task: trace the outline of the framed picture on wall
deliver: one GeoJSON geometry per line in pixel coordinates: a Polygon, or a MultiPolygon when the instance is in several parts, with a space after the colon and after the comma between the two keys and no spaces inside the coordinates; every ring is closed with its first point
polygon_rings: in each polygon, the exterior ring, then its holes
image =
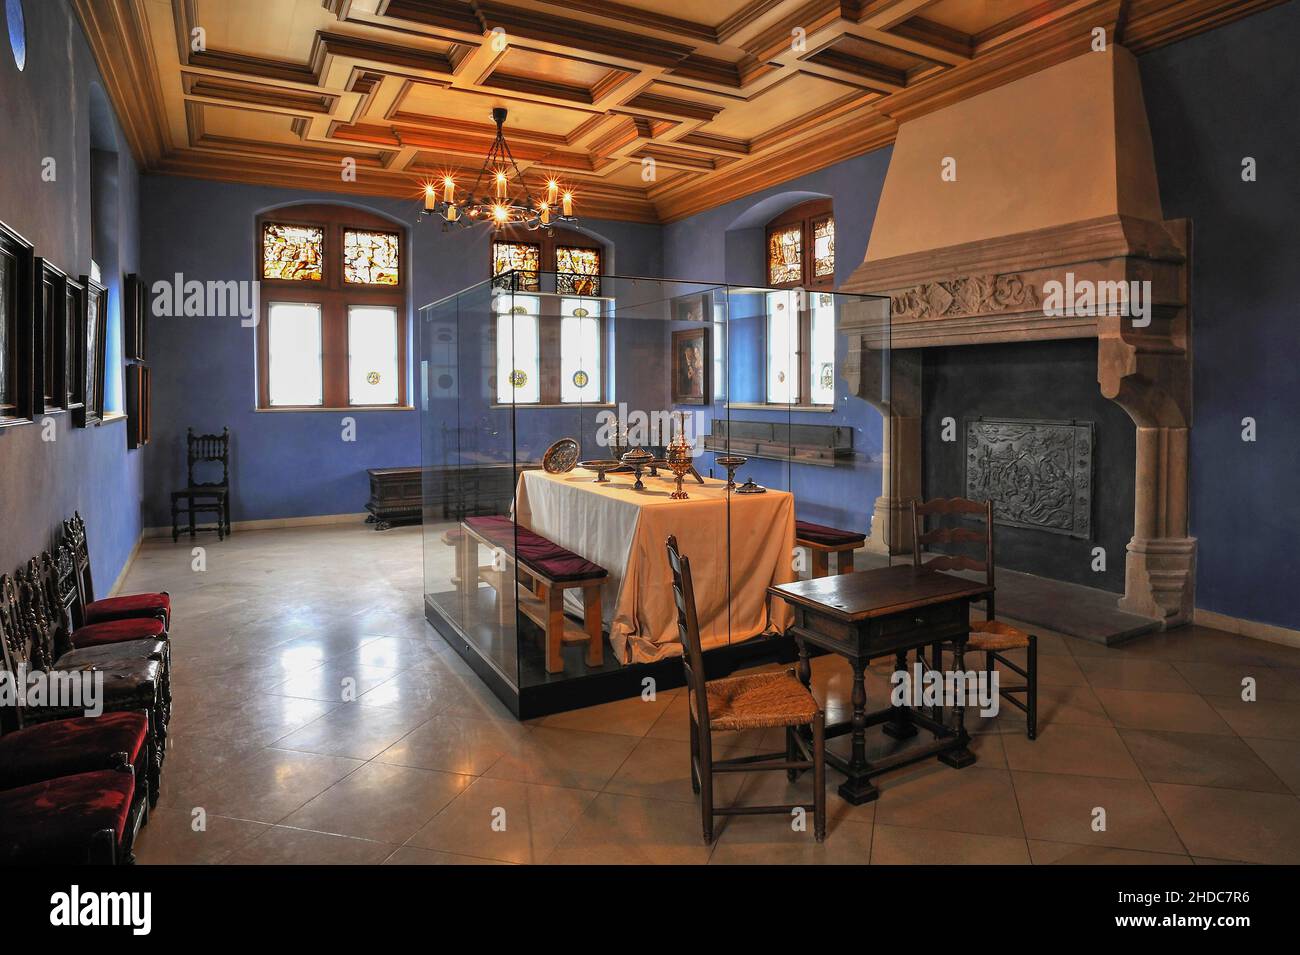
{"type": "Polygon", "coordinates": [[[673,311],[672,318],[677,321],[702,322],[709,322],[713,320],[712,293],[704,292],[677,297],[673,301],[673,311]]]}
{"type": "Polygon", "coordinates": [[[701,328],[678,331],[672,334],[671,389],[671,399],[674,404],[705,404],[710,394],[708,382],[710,367],[710,329],[706,326],[701,328]]]}
{"type": "Polygon", "coordinates": [[[86,293],[85,276],[80,283],[68,277],[63,281],[64,307],[56,317],[52,350],[55,404],[72,413],[75,421],[84,409],[86,395],[83,370],[84,354],[83,340],[86,293]]]}
{"type": "Polygon", "coordinates": [[[133,273],[126,276],[123,297],[123,312],[125,361],[147,361],[146,349],[148,285],[138,274],[133,273]]]}
{"type": "Polygon", "coordinates": [[[149,443],[151,438],[151,380],[150,369],[146,366],[138,364],[126,365],[126,400],[128,448],[137,449],[149,443]]]}
{"type": "Polygon", "coordinates": [[[83,427],[102,420],[104,408],[105,364],[107,312],[107,296],[105,287],[84,275],[81,280],[84,287],[81,313],[84,317],[84,364],[82,369],[84,384],[84,404],[80,414],[74,414],[74,424],[83,427]]]}
{"type": "Polygon", "coordinates": [[[33,416],[62,409],[65,405],[60,386],[64,357],[58,350],[67,316],[68,278],[64,272],[42,257],[36,257],[34,266],[36,286],[36,312],[34,325],[33,416]]]}
{"type": "Polygon", "coordinates": [[[0,426],[33,418],[35,321],[34,288],[34,259],[32,245],[0,222],[0,426]]]}

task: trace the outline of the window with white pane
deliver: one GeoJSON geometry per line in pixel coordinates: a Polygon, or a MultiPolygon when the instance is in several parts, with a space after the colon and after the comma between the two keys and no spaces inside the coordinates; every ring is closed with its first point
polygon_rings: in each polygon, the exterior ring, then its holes
{"type": "Polygon", "coordinates": [[[767,361],[767,399],[768,403],[785,404],[797,403],[799,399],[799,383],[797,350],[799,318],[796,293],[789,291],[775,291],[767,293],[767,334],[766,339],[767,361]]]}
{"type": "Polygon", "coordinates": [[[831,294],[813,292],[807,297],[811,300],[810,319],[810,391],[809,402],[815,405],[833,405],[835,400],[834,390],[835,382],[835,321],[834,298],[831,294]]]}
{"type": "Polygon", "coordinates": [[[560,304],[560,395],[562,403],[600,403],[602,395],[602,340],[601,301],[596,299],[564,297],[560,304]]]}
{"type": "Polygon", "coordinates": [[[349,403],[354,406],[375,405],[396,405],[399,401],[399,314],[396,308],[380,306],[350,306],[348,310],[348,383],[349,403]]]}
{"type": "Polygon", "coordinates": [[[504,292],[494,296],[494,309],[496,313],[496,401],[501,404],[539,403],[541,399],[540,325],[540,297],[504,292]]]}
{"type": "Polygon", "coordinates": [[[320,406],[323,402],[321,307],[317,304],[276,302],[269,304],[267,330],[269,376],[269,404],[274,407],[320,406]]]}

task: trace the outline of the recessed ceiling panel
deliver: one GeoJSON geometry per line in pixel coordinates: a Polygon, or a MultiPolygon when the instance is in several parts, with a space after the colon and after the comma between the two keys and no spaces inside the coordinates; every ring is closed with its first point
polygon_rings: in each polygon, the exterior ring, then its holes
{"type": "Polygon", "coordinates": [[[748,102],[731,104],[705,127],[705,131],[714,135],[745,139],[752,139],[770,130],[794,121],[814,116],[818,110],[845,96],[850,92],[844,85],[805,74],[792,74],[791,78],[774,84],[748,102]]]}
{"type": "Polygon", "coordinates": [[[507,136],[512,131],[530,130],[549,135],[566,135],[590,117],[590,113],[561,107],[492,95],[451,89],[427,83],[412,83],[398,105],[394,119],[408,121],[420,117],[434,118],[431,128],[436,129],[436,117],[492,126],[491,111],[494,106],[505,106],[509,112],[506,124],[507,136]]]}
{"type": "Polygon", "coordinates": [[[305,64],[310,56],[317,30],[328,29],[339,21],[317,0],[195,0],[196,16],[191,28],[202,28],[207,49],[305,64]]]}
{"type": "Polygon", "coordinates": [[[1043,5],[1043,0],[939,0],[918,10],[919,15],[926,19],[969,35],[974,35],[1043,5]]]}

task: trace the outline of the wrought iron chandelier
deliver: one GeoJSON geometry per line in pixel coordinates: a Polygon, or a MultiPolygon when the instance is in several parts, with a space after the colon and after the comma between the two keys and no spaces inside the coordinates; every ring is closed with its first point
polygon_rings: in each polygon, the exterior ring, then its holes
{"type": "Polygon", "coordinates": [[[548,181],[545,199],[534,199],[506,141],[502,130],[508,110],[497,106],[490,114],[496,125],[496,135],[477,178],[467,193],[459,196],[457,184],[450,174],[442,179],[440,192],[437,183],[427,183],[424,188],[424,215],[442,217],[444,231],[454,225],[466,227],[488,222],[497,232],[509,226],[522,226],[532,230],[549,229],[557,222],[575,223],[572,192],[562,191],[555,179],[548,181]]]}

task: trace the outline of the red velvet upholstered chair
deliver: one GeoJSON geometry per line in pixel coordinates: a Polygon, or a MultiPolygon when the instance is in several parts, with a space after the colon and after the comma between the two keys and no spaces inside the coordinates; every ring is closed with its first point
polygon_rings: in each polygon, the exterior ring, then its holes
{"type": "MultiPolygon", "coordinates": [[[[0,736],[0,790],[17,788],[62,777],[129,766],[135,774],[138,794],[142,797],[147,793],[148,766],[151,758],[148,715],[143,712],[122,711],[102,714],[97,717],[83,717],[54,721],[13,729],[0,736]]],[[[10,726],[19,722],[17,712],[6,713],[10,726]]]]}
{"type": "MultiPolygon", "coordinates": [[[[164,674],[166,642],[142,640],[76,650],[56,656],[53,649],[54,629],[47,624],[41,601],[29,579],[20,587],[9,574],[0,576],[0,645],[3,669],[16,676],[20,671],[77,672],[102,675],[102,706],[104,713],[146,712],[148,720],[145,775],[150,796],[156,800],[160,781],[169,705],[164,674]]],[[[85,716],[83,708],[66,701],[50,701],[43,705],[25,705],[18,710],[16,725],[26,727],[85,716]]]]}
{"type": "Polygon", "coordinates": [[[74,511],[74,516],[63,523],[63,543],[70,545],[75,565],[76,581],[80,595],[81,617],[73,621],[74,626],[79,627],[127,619],[159,619],[165,631],[169,629],[171,607],[169,594],[165,592],[129,594],[95,600],[85,524],[79,513],[74,511]]]}
{"type": "Polygon", "coordinates": [[[46,604],[52,621],[59,624],[59,640],[55,642],[56,652],[66,652],[70,650],[143,639],[167,640],[167,633],[163,619],[157,616],[113,619],[75,627],[73,621],[84,619],[72,547],[64,542],[52,556],[47,552],[34,559],[35,567],[29,571],[37,575],[45,592],[46,604]]]}
{"type": "Polygon", "coordinates": [[[135,778],[129,767],[59,777],[0,791],[0,864],[128,864],[133,861],[131,850],[144,816],[143,801],[137,796],[135,778]]]}

